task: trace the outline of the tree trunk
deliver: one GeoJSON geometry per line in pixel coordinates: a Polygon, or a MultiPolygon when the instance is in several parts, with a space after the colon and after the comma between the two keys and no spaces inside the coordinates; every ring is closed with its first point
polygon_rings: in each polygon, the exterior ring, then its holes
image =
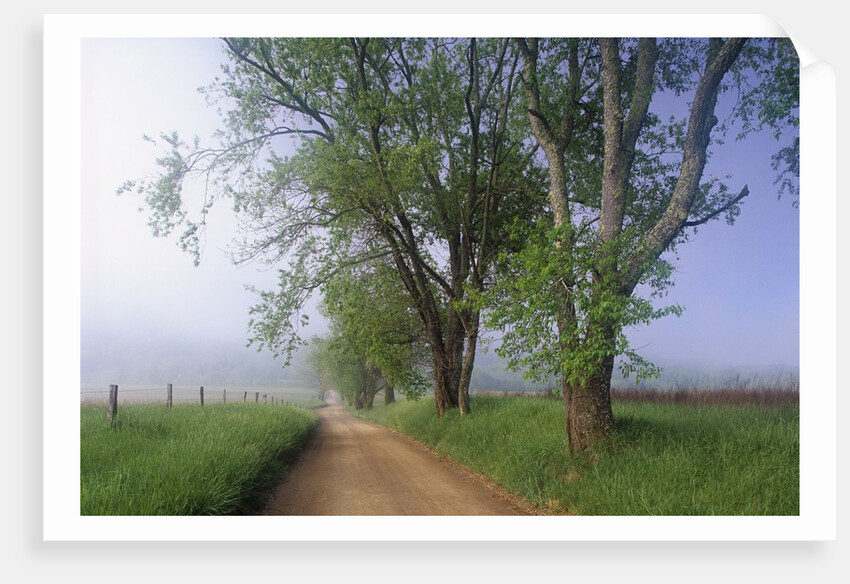
{"type": "Polygon", "coordinates": [[[610,389],[616,351],[617,325],[612,321],[605,319],[588,323],[584,339],[578,347],[578,324],[574,305],[568,296],[564,303],[564,310],[559,319],[560,347],[562,354],[568,354],[576,351],[587,350],[603,355],[589,370],[585,369],[578,377],[580,381],[575,381],[577,375],[563,375],[562,380],[562,394],[564,405],[567,441],[570,452],[576,453],[584,450],[600,439],[610,435],[614,424],[611,404],[610,389]]]}
{"type": "Polygon", "coordinates": [[[319,382],[318,399],[324,401],[328,394],[328,386],[327,381],[324,374],[320,374],[319,378],[319,382]]]}
{"type": "Polygon", "coordinates": [[[434,381],[435,407],[437,415],[441,417],[451,410],[459,406],[459,391],[462,369],[464,336],[462,324],[459,317],[455,311],[450,308],[445,329],[445,337],[430,333],[431,343],[432,361],[434,372],[434,381]]]}
{"type": "Polygon", "coordinates": [[[597,369],[590,372],[583,386],[572,386],[565,380],[562,387],[565,410],[566,431],[570,451],[574,453],[582,451],[600,439],[609,435],[613,428],[613,414],[611,405],[610,388],[614,360],[613,356],[603,358],[597,369]]]}
{"type": "Polygon", "coordinates": [[[479,312],[475,311],[468,318],[468,328],[466,336],[466,350],[463,361],[458,392],[458,405],[461,415],[465,415],[470,412],[469,387],[473,370],[479,332],[479,324],[480,316],[479,312]]]}
{"type": "Polygon", "coordinates": [[[365,409],[370,410],[373,408],[375,396],[379,390],[379,380],[380,382],[379,370],[370,365],[363,368],[362,379],[362,392],[365,409]]]}
{"type": "Polygon", "coordinates": [[[389,405],[395,402],[394,387],[389,383],[385,381],[384,394],[384,404],[389,405]]]}
{"type": "Polygon", "coordinates": [[[435,407],[437,416],[441,417],[458,405],[458,376],[454,373],[453,360],[442,351],[438,352],[434,351],[432,360],[434,369],[434,379],[435,383],[434,387],[435,407]]]}

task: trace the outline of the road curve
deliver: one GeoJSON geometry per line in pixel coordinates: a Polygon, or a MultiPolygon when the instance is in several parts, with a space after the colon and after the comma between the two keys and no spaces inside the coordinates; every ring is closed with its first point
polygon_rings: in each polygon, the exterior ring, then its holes
{"type": "Polygon", "coordinates": [[[316,431],[282,483],[275,489],[261,515],[324,515],[347,516],[365,515],[384,516],[421,515],[522,515],[537,514],[531,507],[482,478],[464,469],[452,461],[439,457],[418,443],[402,435],[353,417],[339,404],[317,410],[320,420],[316,431]]]}

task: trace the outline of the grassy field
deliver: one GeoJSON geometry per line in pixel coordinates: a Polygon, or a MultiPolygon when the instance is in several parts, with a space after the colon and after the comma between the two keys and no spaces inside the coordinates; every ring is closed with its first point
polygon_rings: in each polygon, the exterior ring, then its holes
{"type": "Polygon", "coordinates": [[[236,403],[204,405],[175,405],[170,411],[161,405],[133,405],[121,407],[113,426],[108,425],[102,406],[81,405],[81,515],[214,515],[237,514],[258,504],[257,498],[276,483],[282,471],[315,427],[318,418],[313,411],[276,405],[236,403]]]}
{"type": "Polygon", "coordinates": [[[799,515],[799,406],[792,403],[751,404],[687,403],[614,400],[616,428],[611,437],[591,450],[577,455],[566,455],[562,401],[555,399],[473,396],[471,414],[462,420],[456,411],[437,419],[432,401],[402,402],[356,415],[403,432],[480,473],[488,476],[503,487],[556,514],[595,515],[799,515]]]}

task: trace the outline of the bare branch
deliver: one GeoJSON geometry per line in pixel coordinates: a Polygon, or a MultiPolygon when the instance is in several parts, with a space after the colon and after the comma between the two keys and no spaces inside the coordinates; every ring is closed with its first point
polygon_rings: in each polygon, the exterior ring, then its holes
{"type": "Polygon", "coordinates": [[[737,196],[731,200],[726,204],[700,219],[696,220],[687,221],[683,223],[683,227],[692,227],[701,225],[706,223],[718,215],[728,210],[733,207],[749,194],[748,186],[746,184],[737,196]]]}

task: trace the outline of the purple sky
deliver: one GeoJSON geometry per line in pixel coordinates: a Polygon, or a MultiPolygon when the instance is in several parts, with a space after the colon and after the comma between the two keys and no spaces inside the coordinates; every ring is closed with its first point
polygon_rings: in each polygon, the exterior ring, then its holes
{"type": "MultiPolygon", "coordinates": [[[[140,138],[176,128],[185,138],[196,134],[208,141],[219,119],[197,91],[218,73],[220,41],[167,39],[150,40],[86,39],[83,43],[82,159],[82,347],[98,336],[115,334],[152,343],[163,336],[193,339],[246,339],[247,308],[255,301],[242,287],[249,283],[265,289],[275,286],[275,273],[248,267],[237,271],[223,254],[235,226],[226,203],[212,213],[206,248],[199,268],[192,268],[191,258],[176,247],[173,239],[154,239],[146,224],[147,214],[136,211],[141,202],[127,196],[115,197],[115,189],[126,180],[152,173],[157,150],[140,138]]],[[[761,135],[740,144],[731,142],[717,149],[708,171],[718,176],[731,174],[730,189],[737,192],[745,183],[751,192],[734,227],[720,220],[701,227],[698,234],[678,251],[676,284],[666,299],[686,307],[682,318],[668,317],[629,335],[648,358],[706,366],[797,366],[799,357],[799,213],[788,196],[778,201],[769,159],[777,146],[771,135],[761,135]]]]}

